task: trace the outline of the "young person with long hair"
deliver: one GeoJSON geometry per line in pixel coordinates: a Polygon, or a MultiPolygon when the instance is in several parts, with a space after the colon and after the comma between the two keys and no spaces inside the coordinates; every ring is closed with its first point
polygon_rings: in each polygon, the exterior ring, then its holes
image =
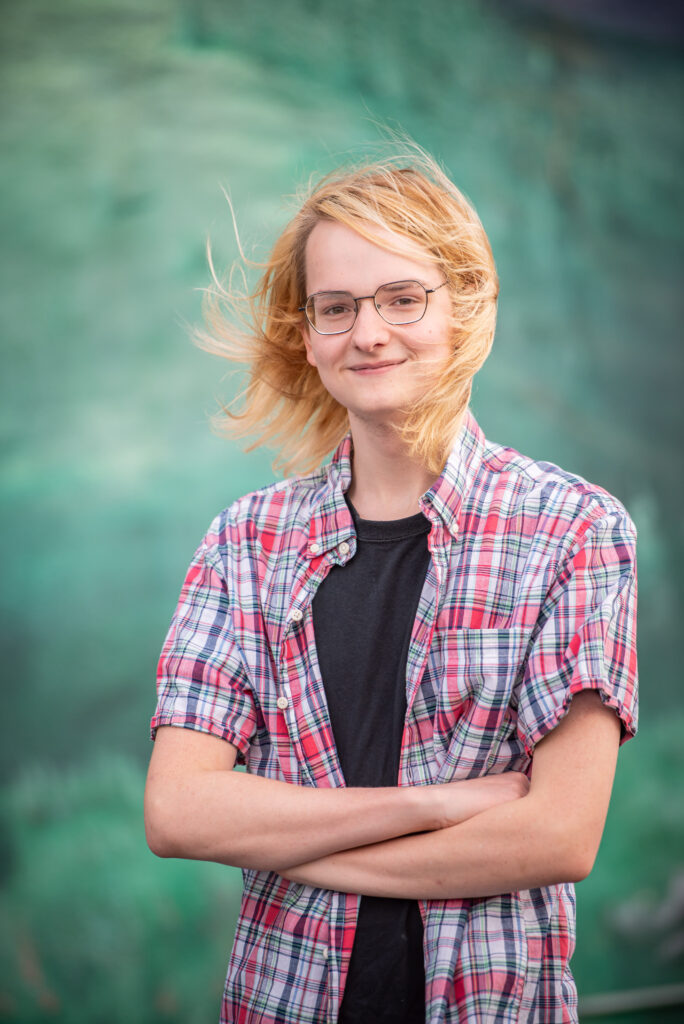
{"type": "Polygon", "coordinates": [[[222,1024],[414,1024],[575,1021],[578,1001],[569,963],[574,947],[574,884],[592,870],[607,813],[619,744],[636,732],[635,527],[621,503],[597,484],[486,439],[469,406],[473,379],[489,355],[495,331],[498,280],[488,238],[471,204],[428,155],[415,146],[406,154],[335,172],[310,190],[276,242],[254,293],[241,297],[213,276],[200,343],[249,367],[240,408],[226,411],[230,430],[278,447],[287,478],[237,500],[215,518],[192,559],[161,655],[145,803],[147,842],[159,856],[210,860],[243,868],[244,893],[221,1006],[222,1024]]]}

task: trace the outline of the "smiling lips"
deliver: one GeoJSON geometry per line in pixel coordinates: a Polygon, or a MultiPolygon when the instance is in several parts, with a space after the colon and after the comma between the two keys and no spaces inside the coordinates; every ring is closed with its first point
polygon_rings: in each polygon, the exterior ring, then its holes
{"type": "Polygon", "coordinates": [[[349,367],[349,369],[355,372],[365,374],[375,374],[402,364],[406,360],[398,360],[396,361],[383,361],[375,363],[367,363],[349,367]]]}

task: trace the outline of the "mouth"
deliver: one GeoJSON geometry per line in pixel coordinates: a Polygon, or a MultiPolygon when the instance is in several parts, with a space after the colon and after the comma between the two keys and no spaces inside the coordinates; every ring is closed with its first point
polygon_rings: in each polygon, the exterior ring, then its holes
{"type": "Polygon", "coordinates": [[[406,360],[398,360],[394,361],[385,361],[361,364],[349,367],[351,371],[364,375],[371,375],[380,374],[404,363],[406,360]]]}

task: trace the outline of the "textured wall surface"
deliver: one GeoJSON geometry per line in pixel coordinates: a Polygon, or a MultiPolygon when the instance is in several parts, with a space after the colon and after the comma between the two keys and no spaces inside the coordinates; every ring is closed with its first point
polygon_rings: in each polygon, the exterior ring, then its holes
{"type": "Polygon", "coordinates": [[[679,647],[684,559],[679,275],[681,271],[681,35],[662,4],[652,33],[635,23],[631,4],[612,4],[609,19],[559,18],[563,4],[382,0],[255,2],[132,0],[11,0],[3,5],[0,230],[2,269],[2,631],[6,733],[0,750],[5,828],[0,852],[3,966],[0,1017],[20,1021],[214,1020],[232,935],[239,874],[216,865],[159,861],[147,850],[141,824],[156,661],[187,563],[213,515],[237,496],[272,479],[269,453],[249,454],[211,434],[207,418],[233,390],[224,364],[191,346],[184,322],[198,322],[201,292],[209,280],[203,244],[210,233],[218,264],[225,267],[238,255],[221,183],[232,195],[245,249],[262,256],[289,214],[296,185],[379,142],[374,120],[400,126],[438,157],[476,205],[491,239],[501,279],[499,325],[492,355],[476,380],[472,407],[489,438],[559,464],[605,487],[624,502],[639,529],[639,631],[642,713],[640,738],[623,749],[606,835],[594,874],[579,888],[580,928],[575,970],[583,992],[673,981],[684,971],[683,824],[676,804],[684,718],[679,647]]]}

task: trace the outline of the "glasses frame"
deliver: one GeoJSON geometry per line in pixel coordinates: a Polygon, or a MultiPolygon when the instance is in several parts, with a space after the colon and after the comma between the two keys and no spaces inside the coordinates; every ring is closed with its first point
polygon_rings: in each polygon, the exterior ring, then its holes
{"type": "MultiPolygon", "coordinates": [[[[316,295],[325,294],[331,294],[330,290],[320,291],[307,296],[306,303],[298,308],[298,312],[304,312],[308,323],[315,332],[323,336],[327,336],[347,333],[352,329],[358,316],[359,302],[365,299],[372,299],[376,310],[382,319],[392,326],[403,326],[419,322],[426,314],[428,303],[428,296],[448,284],[448,279],[433,288],[428,289],[419,281],[412,279],[401,279],[397,281],[388,282],[378,287],[374,294],[357,297],[351,296],[355,309],[353,322],[348,327],[342,330],[328,331],[320,331],[312,322],[308,313],[308,305],[316,295]],[[394,323],[384,316],[377,302],[377,293],[385,288],[404,283],[417,284],[425,291],[425,306],[420,316],[413,320],[394,323]]],[[[351,294],[342,290],[332,294],[351,294]]]]}

